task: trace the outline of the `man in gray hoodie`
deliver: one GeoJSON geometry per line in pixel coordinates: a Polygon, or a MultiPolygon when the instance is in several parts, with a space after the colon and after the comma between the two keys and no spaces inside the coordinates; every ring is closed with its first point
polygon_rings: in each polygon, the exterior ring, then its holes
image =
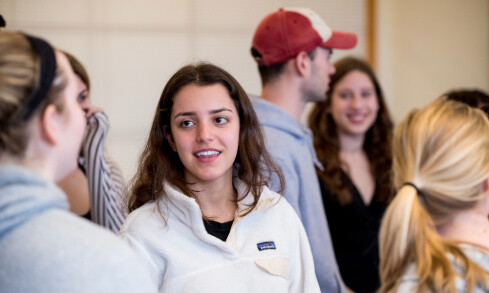
{"type": "MultiPolygon", "coordinates": [[[[332,31],[316,13],[306,8],[297,8],[293,9],[282,9],[266,16],[258,26],[253,37],[252,54],[256,60],[262,81],[262,90],[261,99],[251,99],[264,130],[268,149],[283,171],[286,185],[284,195],[302,220],[308,236],[314,260],[316,275],[322,292],[347,292],[337,267],[315,168],[323,168],[317,159],[312,142],[312,132],[299,122],[307,102],[324,101],[328,90],[329,78],[336,70],[330,61],[332,48],[343,49],[353,48],[357,41],[356,35],[351,33],[332,31]]],[[[270,184],[272,189],[278,189],[278,179],[274,178],[270,184]]]]}

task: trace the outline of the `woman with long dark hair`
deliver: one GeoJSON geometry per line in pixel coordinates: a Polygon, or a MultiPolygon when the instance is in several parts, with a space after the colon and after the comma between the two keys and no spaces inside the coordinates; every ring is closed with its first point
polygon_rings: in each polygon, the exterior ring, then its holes
{"type": "Polygon", "coordinates": [[[250,101],[243,89],[229,73],[213,65],[204,63],[183,67],[172,76],[166,85],[159,101],[147,143],[141,156],[141,161],[128,198],[128,208],[131,213],[121,229],[120,236],[128,241],[140,254],[161,292],[319,292],[319,287],[314,271],[313,260],[305,231],[293,209],[280,195],[268,189],[266,184],[272,172],[283,178],[281,172],[267,152],[259,123],[250,101]]]}
{"type": "Polygon", "coordinates": [[[367,63],[354,57],[347,57],[335,62],[336,72],[332,77],[326,101],[315,105],[309,117],[309,124],[314,136],[314,146],[319,160],[324,168],[317,170],[337,262],[343,279],[347,286],[355,292],[373,292],[379,287],[378,262],[378,234],[381,218],[392,195],[392,188],[390,172],[391,166],[391,140],[393,129],[393,124],[386,106],[381,88],[373,71],[367,63]]]}

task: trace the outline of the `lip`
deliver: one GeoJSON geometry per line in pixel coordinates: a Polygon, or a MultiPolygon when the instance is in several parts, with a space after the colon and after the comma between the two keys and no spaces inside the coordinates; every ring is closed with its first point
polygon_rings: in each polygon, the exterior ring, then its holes
{"type": "Polygon", "coordinates": [[[361,124],[365,121],[368,116],[369,115],[365,113],[363,114],[358,113],[354,113],[352,114],[348,114],[346,115],[348,120],[352,123],[355,124],[361,124]]]}
{"type": "Polygon", "coordinates": [[[217,159],[222,152],[216,149],[211,148],[207,148],[205,149],[201,149],[193,153],[194,157],[196,157],[199,162],[205,163],[212,162],[217,159]]]}

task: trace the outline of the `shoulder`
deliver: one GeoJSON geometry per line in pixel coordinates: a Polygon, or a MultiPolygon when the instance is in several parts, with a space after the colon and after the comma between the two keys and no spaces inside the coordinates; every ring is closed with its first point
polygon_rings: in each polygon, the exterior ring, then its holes
{"type": "Polygon", "coordinates": [[[158,201],[149,202],[140,207],[129,214],[120,230],[119,234],[122,235],[126,233],[133,234],[137,234],[144,233],[149,230],[155,228],[156,225],[161,225],[162,221],[158,201]]]}
{"type": "Polygon", "coordinates": [[[462,250],[463,250],[467,257],[477,264],[482,267],[486,270],[489,271],[489,250],[488,250],[484,248],[469,244],[463,244],[459,245],[462,250]]]}
{"type": "Polygon", "coordinates": [[[75,251],[78,249],[84,250],[86,254],[90,253],[95,255],[99,254],[108,256],[107,252],[112,251],[118,247],[123,250],[125,249],[124,243],[117,238],[115,234],[104,228],[78,216],[72,215],[65,211],[53,210],[38,217],[32,222],[35,222],[32,228],[44,230],[46,234],[47,238],[54,238],[61,243],[72,243],[71,249],[75,251]]]}
{"type": "Polygon", "coordinates": [[[297,164],[307,156],[307,161],[310,161],[311,159],[310,151],[306,145],[300,141],[298,141],[295,137],[276,129],[264,127],[265,136],[266,140],[266,147],[268,151],[271,155],[280,165],[293,164],[297,164]]]}
{"type": "Polygon", "coordinates": [[[398,293],[414,293],[416,292],[416,288],[418,284],[419,279],[417,276],[416,270],[416,266],[414,263],[410,263],[406,268],[403,275],[402,275],[400,284],[396,291],[398,293]]]}
{"type": "MultiPolygon", "coordinates": [[[[23,273],[35,282],[39,276],[31,274],[36,271],[42,271],[44,280],[57,279],[61,277],[55,268],[63,267],[63,281],[46,285],[57,289],[53,291],[62,291],[63,286],[77,286],[76,292],[85,291],[99,292],[108,291],[130,292],[130,288],[137,290],[137,286],[150,280],[144,275],[144,269],[129,246],[115,236],[112,232],[66,211],[52,210],[41,215],[26,223],[11,234],[7,242],[11,244],[3,249],[3,253],[8,253],[9,262],[15,263],[15,270],[23,273]]],[[[149,292],[146,285],[142,285],[143,292],[149,292]]]]}
{"type": "Polygon", "coordinates": [[[286,220],[290,223],[300,222],[299,218],[298,218],[296,213],[286,198],[282,196],[276,192],[271,190],[265,186],[262,191],[260,201],[257,206],[258,210],[262,206],[266,216],[275,217],[281,221],[286,220]]]}

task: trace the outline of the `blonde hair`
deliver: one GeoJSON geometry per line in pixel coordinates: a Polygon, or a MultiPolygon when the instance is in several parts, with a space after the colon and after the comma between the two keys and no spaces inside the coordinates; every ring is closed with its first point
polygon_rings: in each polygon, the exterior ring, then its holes
{"type": "Polygon", "coordinates": [[[452,267],[449,254],[464,267],[466,273],[462,277],[467,285],[467,292],[471,292],[478,285],[487,288],[487,272],[469,259],[455,243],[444,239],[437,233],[436,227],[445,223],[456,213],[473,207],[482,199],[482,182],[489,177],[489,121],[483,112],[458,102],[446,100],[446,97],[441,97],[422,109],[409,113],[396,130],[393,141],[393,163],[395,187],[399,189],[393,201],[388,208],[383,219],[380,232],[380,251],[381,255],[380,272],[382,285],[378,292],[393,292],[398,288],[402,275],[410,262],[415,262],[418,279],[417,292],[456,292],[455,281],[457,273],[452,267]],[[414,184],[416,188],[403,184],[407,182],[414,184]]]}
{"type": "Polygon", "coordinates": [[[44,99],[31,117],[24,122],[17,114],[25,107],[26,101],[33,90],[38,87],[40,80],[40,63],[39,58],[24,35],[9,31],[1,31],[0,36],[0,146],[0,154],[7,154],[19,157],[23,157],[28,140],[31,122],[42,113],[49,104],[54,104],[59,112],[63,110],[63,105],[60,93],[66,85],[66,76],[58,67],[52,85],[44,99]]]}

